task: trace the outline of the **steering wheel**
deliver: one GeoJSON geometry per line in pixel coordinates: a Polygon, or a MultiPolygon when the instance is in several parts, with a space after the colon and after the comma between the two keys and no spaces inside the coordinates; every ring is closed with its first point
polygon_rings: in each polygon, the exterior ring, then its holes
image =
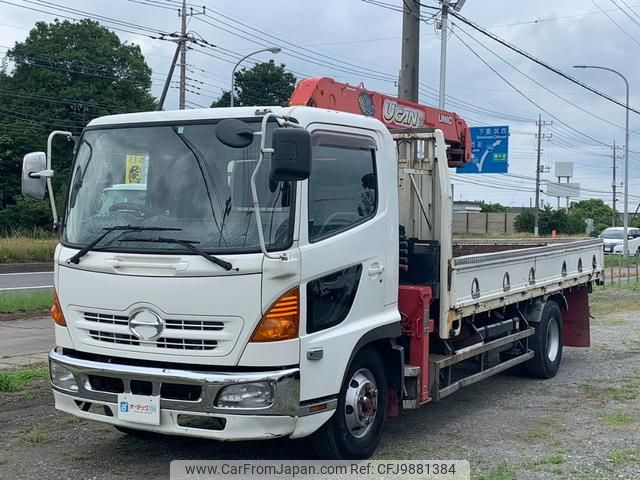
{"type": "Polygon", "coordinates": [[[115,203],[109,207],[109,212],[123,212],[133,214],[142,217],[152,215],[153,211],[145,205],[132,202],[119,202],[115,203]]]}

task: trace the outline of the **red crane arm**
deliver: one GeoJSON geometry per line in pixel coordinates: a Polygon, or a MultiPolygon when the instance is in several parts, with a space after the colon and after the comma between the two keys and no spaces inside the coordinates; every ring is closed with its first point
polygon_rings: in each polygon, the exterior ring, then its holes
{"type": "Polygon", "coordinates": [[[383,122],[389,129],[424,128],[436,128],[442,130],[448,145],[448,163],[450,167],[460,166],[471,161],[471,138],[469,129],[465,121],[454,113],[407,101],[368,90],[361,85],[356,87],[341,83],[327,77],[306,79],[299,82],[291,96],[289,105],[302,105],[330,109],[374,117],[383,122]]]}

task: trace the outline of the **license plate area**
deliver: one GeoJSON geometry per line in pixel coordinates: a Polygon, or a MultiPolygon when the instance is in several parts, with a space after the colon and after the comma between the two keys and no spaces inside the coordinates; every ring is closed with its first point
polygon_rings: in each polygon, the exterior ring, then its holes
{"type": "Polygon", "coordinates": [[[160,397],[156,396],[140,395],[124,393],[125,394],[118,394],[118,406],[117,415],[118,419],[134,423],[138,423],[156,425],[160,425],[160,397]]]}

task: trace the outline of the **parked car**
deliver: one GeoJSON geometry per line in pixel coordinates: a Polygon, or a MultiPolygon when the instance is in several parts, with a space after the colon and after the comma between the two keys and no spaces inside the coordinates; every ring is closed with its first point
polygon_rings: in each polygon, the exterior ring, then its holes
{"type": "MultiPolygon", "coordinates": [[[[624,227],[612,227],[604,230],[600,236],[604,242],[603,248],[605,254],[623,254],[624,227]]],[[[629,253],[632,255],[640,256],[640,229],[636,228],[628,228],[628,235],[629,239],[628,244],[629,253]]]]}

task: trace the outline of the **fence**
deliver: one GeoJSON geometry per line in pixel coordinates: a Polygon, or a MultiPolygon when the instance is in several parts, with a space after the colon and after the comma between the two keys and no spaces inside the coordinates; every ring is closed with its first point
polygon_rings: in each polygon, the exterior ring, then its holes
{"type": "Polygon", "coordinates": [[[469,212],[453,212],[453,234],[484,234],[491,233],[510,234],[514,233],[514,222],[519,213],[491,213],[469,212]]]}
{"type": "Polygon", "coordinates": [[[610,256],[605,256],[605,266],[604,270],[605,276],[605,285],[612,285],[629,284],[640,281],[640,257],[632,256],[625,260],[622,256],[610,256]]]}

